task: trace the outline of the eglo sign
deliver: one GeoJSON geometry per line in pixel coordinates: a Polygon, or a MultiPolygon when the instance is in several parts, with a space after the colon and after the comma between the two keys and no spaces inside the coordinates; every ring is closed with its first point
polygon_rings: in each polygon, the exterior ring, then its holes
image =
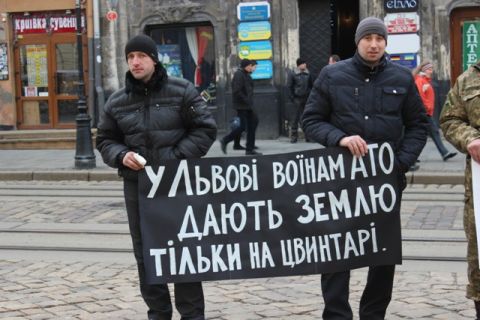
{"type": "Polygon", "coordinates": [[[396,12],[413,12],[418,11],[419,4],[420,0],[384,0],[384,6],[385,12],[389,13],[396,12]]]}

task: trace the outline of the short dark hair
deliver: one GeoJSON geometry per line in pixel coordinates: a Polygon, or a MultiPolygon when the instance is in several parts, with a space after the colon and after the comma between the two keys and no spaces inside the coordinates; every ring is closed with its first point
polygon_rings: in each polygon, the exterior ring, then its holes
{"type": "Polygon", "coordinates": [[[331,55],[330,57],[333,61],[337,62],[341,60],[340,56],[336,54],[331,55]]]}
{"type": "Polygon", "coordinates": [[[296,61],[296,65],[299,66],[302,64],[306,63],[306,60],[301,58],[298,58],[296,61]]]}

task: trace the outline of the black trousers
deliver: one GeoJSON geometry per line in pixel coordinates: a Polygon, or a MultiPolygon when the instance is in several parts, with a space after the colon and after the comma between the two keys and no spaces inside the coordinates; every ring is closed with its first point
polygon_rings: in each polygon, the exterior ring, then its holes
{"type": "Polygon", "coordinates": [[[227,144],[235,139],[235,138],[240,136],[242,132],[246,130],[246,151],[253,151],[255,146],[255,140],[256,130],[259,121],[257,116],[253,110],[237,110],[237,114],[240,119],[240,126],[229,132],[222,140],[227,144]]]}
{"type": "MultiPolygon", "coordinates": [[[[386,310],[391,299],[395,268],[394,264],[389,266],[378,266],[369,268],[367,282],[361,298],[359,312],[360,320],[382,320],[385,318],[386,310]]],[[[323,319],[328,320],[349,320],[353,319],[352,310],[349,303],[349,292],[350,270],[345,272],[322,274],[321,281],[322,290],[325,306],[323,313],[323,319]]]]}
{"type": "Polygon", "coordinates": [[[444,145],[441,138],[438,126],[434,119],[432,117],[428,116],[429,126],[429,130],[428,132],[434,143],[438,151],[441,155],[442,157],[449,153],[448,152],[448,151],[444,145]]]}
{"type": "Polygon", "coordinates": [[[303,98],[299,97],[295,97],[293,101],[295,109],[291,123],[291,137],[293,138],[297,138],[298,136],[298,127],[301,120],[301,117],[304,111],[304,110],[306,103],[308,97],[303,98]]]}
{"type": "MultiPolygon", "coordinates": [[[[124,179],[124,193],[130,231],[132,239],[134,253],[137,264],[140,284],[140,290],[143,298],[148,307],[148,320],[170,320],[172,317],[172,305],[169,290],[167,284],[159,284],[151,285],[146,283],[145,278],[145,271],[142,250],[142,242],[140,226],[140,219],[138,207],[138,183],[135,181],[124,179]]],[[[204,299],[202,285],[199,281],[198,283],[174,283],[175,304],[176,308],[180,314],[182,320],[204,320],[204,299]]]]}

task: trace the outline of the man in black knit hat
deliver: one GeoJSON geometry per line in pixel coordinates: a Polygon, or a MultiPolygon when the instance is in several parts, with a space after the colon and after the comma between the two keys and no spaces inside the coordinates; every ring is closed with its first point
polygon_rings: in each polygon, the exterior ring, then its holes
{"type": "MultiPolygon", "coordinates": [[[[105,163],[119,170],[119,174],[124,180],[124,193],[130,231],[132,238],[134,253],[138,267],[141,294],[148,307],[148,320],[168,320],[172,318],[172,304],[167,284],[150,284],[146,282],[140,224],[138,189],[138,172],[144,169],[145,163],[157,163],[170,159],[198,158],[206,154],[216,137],[216,124],[205,103],[198,93],[193,84],[186,80],[168,76],[165,69],[159,61],[156,44],[151,38],[145,35],[138,35],[129,40],[125,48],[125,56],[130,70],[126,73],[125,87],[113,93],[108,100],[100,116],[96,145],[105,163]]],[[[174,283],[175,295],[175,305],[182,319],[197,320],[204,320],[204,300],[202,283],[174,283]]]]}
{"type": "MultiPolygon", "coordinates": [[[[385,52],[387,41],[387,30],[382,20],[374,17],[367,17],[358,24],[355,35],[357,50],[353,58],[341,61],[324,67],[315,82],[305,108],[302,121],[304,130],[309,139],[327,146],[338,146],[347,148],[356,157],[367,156],[368,144],[390,142],[395,151],[395,164],[398,173],[399,193],[397,197],[399,207],[402,191],[406,184],[405,173],[415,162],[426,142],[428,124],[424,107],[409,69],[390,62],[386,59],[385,52]]],[[[386,310],[391,299],[395,269],[395,265],[372,265],[369,269],[367,282],[361,298],[359,311],[361,320],[377,320],[385,318],[386,310]]],[[[352,319],[353,315],[349,302],[349,288],[350,270],[322,275],[321,283],[325,305],[323,319],[352,319]]]]}

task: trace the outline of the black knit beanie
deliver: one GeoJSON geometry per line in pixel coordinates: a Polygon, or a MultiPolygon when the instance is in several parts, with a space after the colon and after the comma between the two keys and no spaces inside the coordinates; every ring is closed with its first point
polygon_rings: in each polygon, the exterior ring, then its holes
{"type": "Polygon", "coordinates": [[[154,62],[159,63],[158,57],[158,53],[156,44],[152,38],[144,34],[139,34],[128,41],[125,47],[125,56],[128,61],[128,55],[130,52],[139,51],[145,53],[152,58],[154,62]]]}
{"type": "Polygon", "coordinates": [[[355,35],[355,44],[358,45],[359,41],[364,37],[370,34],[377,34],[381,36],[387,41],[388,34],[387,29],[384,23],[381,19],[374,17],[367,17],[360,21],[357,27],[355,35]]]}

